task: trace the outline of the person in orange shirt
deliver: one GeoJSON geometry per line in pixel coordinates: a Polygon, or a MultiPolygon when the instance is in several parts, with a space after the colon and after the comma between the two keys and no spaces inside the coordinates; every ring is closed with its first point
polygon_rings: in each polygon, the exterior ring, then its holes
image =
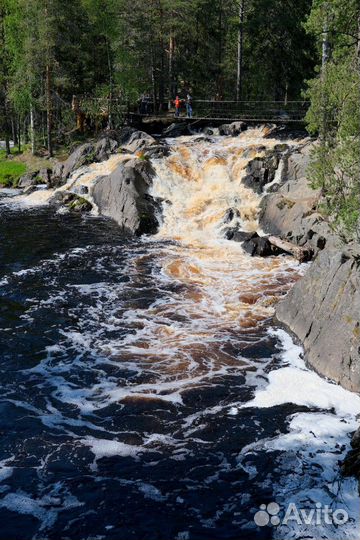
{"type": "Polygon", "coordinates": [[[175,101],[174,99],[175,111],[175,117],[177,117],[177,119],[180,115],[180,109],[182,100],[178,97],[180,96],[176,96],[175,101]]]}

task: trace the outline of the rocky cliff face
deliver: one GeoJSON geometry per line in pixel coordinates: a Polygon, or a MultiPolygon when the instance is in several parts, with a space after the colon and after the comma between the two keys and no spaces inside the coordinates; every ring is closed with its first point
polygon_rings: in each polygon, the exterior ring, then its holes
{"type": "Polygon", "coordinates": [[[360,392],[360,247],[353,246],[341,249],[328,248],[320,253],[303,278],[294,287],[277,307],[276,314],[278,320],[290,328],[302,342],[305,349],[308,363],[319,373],[334,380],[351,391],[360,392]]]}
{"type": "Polygon", "coordinates": [[[297,152],[293,153],[285,158],[281,182],[263,199],[260,219],[260,223],[265,233],[277,235],[296,244],[311,248],[314,253],[315,259],[303,277],[277,306],[276,315],[277,319],[288,327],[303,343],[308,363],[319,373],[334,380],[349,390],[360,392],[360,246],[346,246],[334,235],[329,226],[317,212],[316,208],[320,193],[311,189],[308,184],[307,169],[310,158],[311,143],[307,143],[297,152]]]}

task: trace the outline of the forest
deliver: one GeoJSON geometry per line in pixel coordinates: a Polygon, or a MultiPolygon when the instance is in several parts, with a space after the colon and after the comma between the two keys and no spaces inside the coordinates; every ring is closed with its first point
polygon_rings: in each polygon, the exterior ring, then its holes
{"type": "Polygon", "coordinates": [[[75,123],[73,95],[81,99],[87,112],[94,117],[94,126],[116,128],[122,121],[125,104],[135,104],[143,92],[150,95],[155,111],[162,111],[176,94],[191,91],[194,99],[275,101],[308,100],[311,104],[307,119],[309,133],[319,136],[320,144],[313,165],[312,176],[314,184],[323,188],[326,209],[349,230],[357,226],[359,201],[359,183],[353,179],[359,177],[360,89],[360,8],[357,0],[148,0],[0,0],[0,135],[6,142],[6,153],[10,153],[10,139],[18,145],[29,144],[33,153],[42,152],[52,156],[57,145],[65,144],[75,123]]]}

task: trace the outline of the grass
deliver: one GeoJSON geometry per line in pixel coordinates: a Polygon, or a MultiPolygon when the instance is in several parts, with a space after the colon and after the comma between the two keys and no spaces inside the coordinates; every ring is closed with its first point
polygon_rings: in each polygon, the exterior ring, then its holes
{"type": "MultiPolygon", "coordinates": [[[[1,149],[0,152],[0,186],[5,187],[16,187],[17,184],[20,177],[27,171],[27,167],[25,163],[20,162],[15,159],[7,159],[5,150],[1,149]]],[[[18,156],[19,154],[16,149],[12,149],[11,152],[12,156],[18,156]]]]}
{"type": "Polygon", "coordinates": [[[11,157],[7,158],[5,150],[0,147],[0,187],[16,187],[20,177],[27,172],[33,172],[45,168],[53,169],[54,161],[38,156],[33,156],[31,152],[30,145],[23,145],[21,153],[17,148],[11,148],[11,157]]]}

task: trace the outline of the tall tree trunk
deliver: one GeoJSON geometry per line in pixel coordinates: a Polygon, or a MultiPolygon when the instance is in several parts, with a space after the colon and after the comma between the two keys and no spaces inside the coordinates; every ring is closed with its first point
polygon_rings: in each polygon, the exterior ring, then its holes
{"type": "Polygon", "coordinates": [[[46,66],[46,100],[47,122],[47,145],[49,157],[53,156],[52,131],[52,122],[53,118],[52,103],[52,98],[51,94],[52,88],[52,67],[49,61],[46,66]]]}
{"type": "Polygon", "coordinates": [[[13,114],[11,117],[11,125],[12,139],[15,147],[18,143],[17,128],[16,123],[16,119],[15,121],[13,114]]]}
{"type": "Polygon", "coordinates": [[[323,21],[322,48],[322,66],[321,70],[322,92],[322,126],[320,134],[320,140],[325,144],[327,136],[327,98],[325,89],[326,75],[326,66],[329,60],[330,56],[329,31],[328,22],[329,20],[328,5],[326,2],[324,5],[323,21]]]}
{"type": "Polygon", "coordinates": [[[217,92],[219,100],[223,100],[223,78],[222,73],[223,51],[223,38],[222,34],[223,30],[223,4],[222,0],[220,0],[219,4],[218,23],[218,33],[219,37],[218,50],[218,67],[217,88],[217,92]]]}
{"type": "Polygon", "coordinates": [[[245,0],[240,0],[239,7],[239,20],[238,39],[237,62],[237,74],[236,97],[236,101],[240,101],[242,97],[243,75],[243,51],[244,29],[244,20],[245,4],[245,0]]]}
{"type": "Polygon", "coordinates": [[[172,100],[176,97],[175,94],[177,90],[175,87],[174,80],[174,65],[175,43],[175,37],[173,31],[173,30],[170,31],[169,44],[169,108],[171,108],[171,104],[172,100]]]}
{"type": "Polygon", "coordinates": [[[32,155],[35,155],[35,135],[34,116],[34,111],[32,103],[30,106],[30,133],[31,149],[32,155]]]}
{"type": "MultiPolygon", "coordinates": [[[[359,7],[358,18],[358,34],[357,51],[358,69],[359,75],[360,77],[360,9],[359,7]]],[[[360,93],[360,88],[359,91],[360,93]]]]}
{"type": "Polygon", "coordinates": [[[17,118],[17,127],[18,145],[18,151],[20,154],[21,150],[21,120],[19,115],[17,118]]]}
{"type": "Polygon", "coordinates": [[[113,124],[112,111],[113,89],[113,73],[111,55],[110,45],[108,40],[109,39],[105,38],[106,42],[107,57],[108,65],[109,87],[108,111],[108,128],[112,130],[113,124]]]}
{"type": "Polygon", "coordinates": [[[328,22],[327,4],[325,4],[324,7],[326,11],[324,15],[323,35],[322,42],[322,69],[324,70],[325,67],[329,59],[330,55],[329,33],[328,22]]]}
{"type": "Polygon", "coordinates": [[[11,153],[10,140],[10,131],[11,127],[9,121],[10,113],[8,104],[7,93],[7,88],[5,87],[4,105],[5,119],[4,123],[5,133],[5,144],[6,154],[8,157],[11,153]]]}
{"type": "Polygon", "coordinates": [[[46,32],[46,39],[45,43],[46,55],[45,80],[46,113],[46,132],[47,146],[49,157],[53,156],[52,127],[53,120],[52,99],[52,76],[53,62],[52,53],[51,28],[52,21],[50,16],[48,0],[45,1],[44,21],[46,32]]]}
{"type": "Polygon", "coordinates": [[[154,114],[156,114],[157,106],[157,97],[156,86],[155,65],[155,57],[153,48],[153,44],[151,47],[151,70],[152,90],[153,111],[154,114]]]}

